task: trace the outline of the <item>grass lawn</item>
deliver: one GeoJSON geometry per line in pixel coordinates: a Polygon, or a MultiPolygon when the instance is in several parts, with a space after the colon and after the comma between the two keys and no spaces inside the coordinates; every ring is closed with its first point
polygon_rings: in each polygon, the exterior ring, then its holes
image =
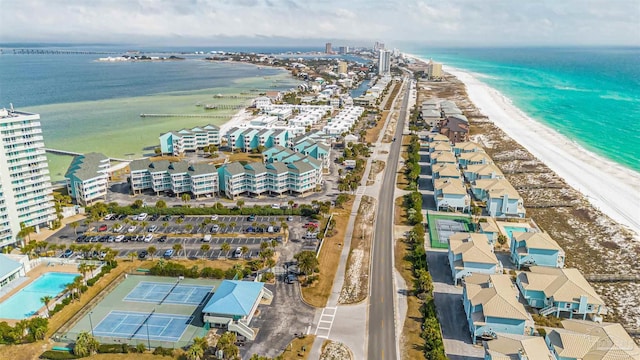
{"type": "Polygon", "coordinates": [[[382,111],[381,114],[380,119],[377,121],[376,126],[368,130],[367,130],[364,141],[365,143],[372,142],[370,143],[375,143],[378,139],[380,133],[383,127],[390,112],[388,110],[386,111],[382,111]]]}
{"type": "Polygon", "coordinates": [[[429,225],[429,233],[431,241],[430,242],[432,248],[437,248],[444,249],[448,248],[448,244],[439,241],[439,235],[436,224],[436,220],[454,220],[463,224],[465,228],[465,231],[469,232],[471,228],[471,220],[469,216],[442,215],[436,215],[429,213],[427,216],[427,221],[429,225]]]}
{"type": "Polygon", "coordinates": [[[281,355],[283,360],[304,359],[308,359],[313,343],[315,339],[315,335],[307,335],[303,338],[296,338],[287,346],[285,351],[281,355]]]}
{"type": "Polygon", "coordinates": [[[251,162],[262,162],[263,158],[262,154],[253,154],[249,152],[245,153],[246,152],[241,152],[237,153],[224,153],[227,154],[230,162],[240,161],[251,162]]]}
{"type": "Polygon", "coordinates": [[[309,304],[316,307],[325,307],[329,296],[330,296],[341,253],[343,246],[343,240],[345,236],[346,229],[353,204],[354,196],[351,195],[348,201],[343,204],[341,208],[335,208],[333,212],[336,223],[334,236],[324,239],[324,243],[318,257],[320,270],[318,280],[311,285],[302,287],[302,295],[305,301],[309,304]]]}

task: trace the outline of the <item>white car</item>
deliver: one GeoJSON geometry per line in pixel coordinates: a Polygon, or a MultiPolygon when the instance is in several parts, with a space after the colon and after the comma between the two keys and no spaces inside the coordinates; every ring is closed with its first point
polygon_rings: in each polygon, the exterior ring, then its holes
{"type": "Polygon", "coordinates": [[[211,221],[215,221],[218,220],[218,215],[212,215],[210,219],[211,221]]]}
{"type": "Polygon", "coordinates": [[[137,219],[138,221],[142,221],[146,219],[148,215],[147,213],[142,213],[138,215],[137,214],[137,219]]]}
{"type": "Polygon", "coordinates": [[[123,230],[123,226],[122,225],[118,225],[112,228],[113,233],[114,232],[119,232],[123,230]]]}
{"type": "Polygon", "coordinates": [[[130,233],[134,232],[136,230],[136,226],[130,226],[127,231],[130,233]]]}
{"type": "Polygon", "coordinates": [[[121,242],[124,238],[126,236],[122,235],[119,235],[115,237],[115,242],[121,242]]]}
{"type": "Polygon", "coordinates": [[[153,238],[153,234],[149,234],[144,237],[144,242],[151,242],[153,238]]]}
{"type": "Polygon", "coordinates": [[[271,207],[273,209],[280,209],[280,205],[278,204],[272,204],[271,207]]]}
{"type": "Polygon", "coordinates": [[[219,231],[220,230],[220,226],[218,224],[214,224],[211,230],[211,232],[213,232],[214,233],[219,231]]]}

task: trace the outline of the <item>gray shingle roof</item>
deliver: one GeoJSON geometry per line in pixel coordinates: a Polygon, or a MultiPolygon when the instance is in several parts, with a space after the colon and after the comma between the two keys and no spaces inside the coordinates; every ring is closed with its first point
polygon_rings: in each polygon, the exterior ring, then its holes
{"type": "Polygon", "coordinates": [[[93,152],[75,156],[72,161],[65,175],[67,177],[74,176],[83,181],[91,179],[103,175],[97,172],[102,164],[102,162],[109,159],[104,154],[93,152]]]}

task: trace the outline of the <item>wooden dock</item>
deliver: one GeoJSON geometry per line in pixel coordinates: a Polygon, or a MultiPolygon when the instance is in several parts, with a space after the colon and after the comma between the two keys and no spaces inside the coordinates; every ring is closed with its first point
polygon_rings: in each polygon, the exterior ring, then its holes
{"type": "Polygon", "coordinates": [[[176,117],[197,118],[230,118],[230,116],[228,115],[203,114],[159,114],[149,113],[151,114],[142,113],[139,117],[145,118],[149,117],[150,118],[176,117]]]}

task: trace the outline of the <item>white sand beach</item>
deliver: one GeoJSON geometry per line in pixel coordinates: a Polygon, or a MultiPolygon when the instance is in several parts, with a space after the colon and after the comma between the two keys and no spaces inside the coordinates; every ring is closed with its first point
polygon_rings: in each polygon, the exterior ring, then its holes
{"type": "Polygon", "coordinates": [[[483,114],[515,141],[519,143],[561,177],[570,185],[580,192],[598,209],[619,223],[636,233],[636,240],[640,240],[640,174],[615,163],[591,152],[550,128],[534,120],[515,107],[509,99],[499,92],[480,81],[470,73],[459,69],[443,66],[443,70],[455,76],[466,85],[469,98],[483,114]]]}
{"type": "Polygon", "coordinates": [[[220,134],[221,136],[227,133],[231,128],[236,127],[240,127],[247,124],[253,117],[251,112],[247,111],[243,108],[233,115],[231,119],[220,126],[220,134]]]}

